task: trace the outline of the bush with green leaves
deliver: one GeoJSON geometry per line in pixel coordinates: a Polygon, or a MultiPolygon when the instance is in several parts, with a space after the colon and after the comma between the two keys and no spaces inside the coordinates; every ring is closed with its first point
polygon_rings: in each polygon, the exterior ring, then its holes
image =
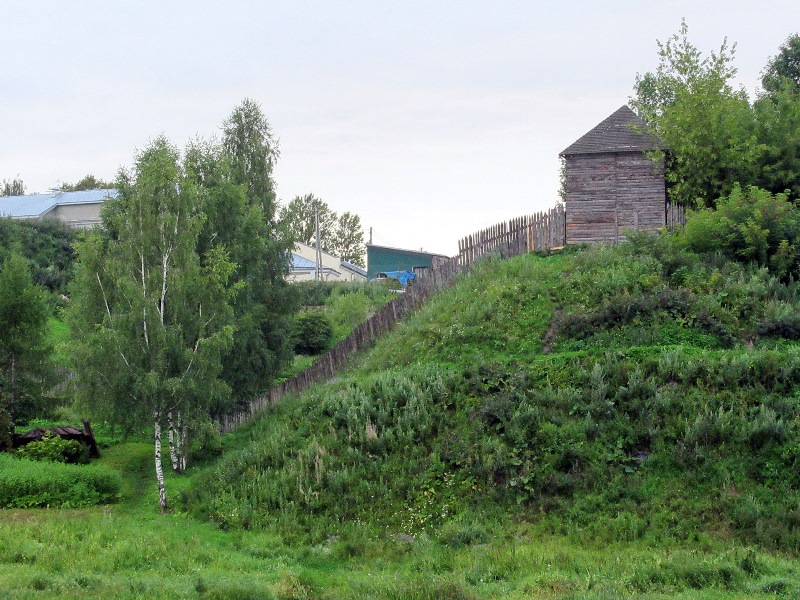
{"type": "Polygon", "coordinates": [[[121,487],[121,479],[118,474],[100,466],[90,465],[70,465],[47,461],[35,461],[0,453],[0,508],[62,507],[71,508],[114,502],[118,499],[121,487]]]}
{"type": "Polygon", "coordinates": [[[366,294],[360,291],[351,293],[341,292],[337,290],[325,300],[325,313],[332,323],[334,330],[334,337],[338,340],[343,339],[359,325],[368,319],[376,309],[376,303],[366,294]]]}
{"type": "Polygon", "coordinates": [[[48,461],[66,463],[88,463],[88,449],[83,444],[76,440],[69,440],[47,433],[41,440],[31,442],[19,448],[16,452],[17,457],[38,461],[48,461]]]}
{"type": "Polygon", "coordinates": [[[198,425],[192,432],[190,454],[193,460],[201,462],[215,458],[222,454],[223,448],[221,439],[217,424],[209,420],[205,420],[198,425]]]}
{"type": "Polygon", "coordinates": [[[296,317],[294,336],[295,341],[294,348],[298,354],[315,355],[322,353],[330,347],[333,339],[333,327],[328,319],[322,311],[312,310],[300,314],[296,317]]]}
{"type": "Polygon", "coordinates": [[[685,235],[690,248],[696,252],[719,252],[729,259],[744,262],[754,262],[769,269],[774,274],[784,279],[797,274],[798,258],[797,240],[800,235],[800,212],[783,192],[775,194],[753,186],[744,189],[736,183],[729,195],[719,199],[716,204],[716,210],[706,209],[689,214],[685,228],[685,235]]]}

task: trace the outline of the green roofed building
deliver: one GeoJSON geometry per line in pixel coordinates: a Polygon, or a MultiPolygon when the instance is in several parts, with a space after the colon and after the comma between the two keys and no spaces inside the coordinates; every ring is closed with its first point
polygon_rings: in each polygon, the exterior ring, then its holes
{"type": "Polygon", "coordinates": [[[378,273],[405,271],[414,272],[415,269],[435,267],[442,262],[448,260],[447,256],[420,251],[408,250],[373,245],[367,243],[367,270],[369,279],[376,279],[378,273]]]}

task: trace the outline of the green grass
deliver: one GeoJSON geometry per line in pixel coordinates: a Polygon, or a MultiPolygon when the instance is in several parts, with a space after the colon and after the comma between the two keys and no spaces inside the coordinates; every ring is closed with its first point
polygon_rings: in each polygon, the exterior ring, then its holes
{"type": "Polygon", "coordinates": [[[119,442],[106,449],[100,463],[124,475],[121,503],[81,510],[17,510],[0,512],[0,587],[9,597],[240,598],[790,598],[800,595],[800,458],[800,343],[780,336],[794,325],[786,317],[800,306],[797,284],[782,284],[763,271],[691,254],[666,236],[623,245],[484,263],[434,298],[335,381],[273,407],[249,427],[223,437],[224,456],[166,480],[174,513],[159,515],[149,440],[119,442]]]}
{"type": "Polygon", "coordinates": [[[53,316],[49,318],[47,332],[47,343],[54,348],[53,361],[60,366],[67,366],[67,354],[66,343],[69,337],[68,325],[58,318],[53,316]]]}
{"type": "Polygon", "coordinates": [[[312,544],[295,544],[271,531],[223,531],[180,514],[160,515],[146,506],[154,504],[154,490],[141,489],[150,498],[135,509],[130,503],[101,509],[30,511],[4,511],[0,520],[0,588],[8,598],[346,598],[681,598],[767,598],[796,596],[800,577],[797,562],[729,542],[707,539],[692,545],[602,544],[550,534],[527,522],[484,527],[484,535],[470,541],[474,526],[450,529],[440,540],[421,535],[411,539],[388,532],[357,533],[312,544]],[[457,534],[468,534],[459,542],[457,534]]]}

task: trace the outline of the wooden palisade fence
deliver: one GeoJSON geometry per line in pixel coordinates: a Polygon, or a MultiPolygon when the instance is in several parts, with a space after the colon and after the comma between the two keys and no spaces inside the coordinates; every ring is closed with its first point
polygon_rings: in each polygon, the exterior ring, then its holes
{"type": "Polygon", "coordinates": [[[305,370],[274,387],[264,394],[252,399],[244,410],[236,414],[224,416],[220,419],[220,431],[225,432],[231,431],[254,418],[265,406],[278,402],[288,395],[298,394],[312,385],[333,378],[353,355],[370,347],[377,337],[389,331],[400,321],[415,310],[436,290],[448,285],[460,274],[469,270],[475,261],[488,256],[507,258],[537,250],[545,251],[565,245],[565,213],[563,207],[558,206],[552,210],[511,220],[494,226],[465,238],[459,242],[459,254],[434,268],[420,270],[412,285],[408,287],[405,294],[391,301],[328,352],[320,356],[305,370]]]}

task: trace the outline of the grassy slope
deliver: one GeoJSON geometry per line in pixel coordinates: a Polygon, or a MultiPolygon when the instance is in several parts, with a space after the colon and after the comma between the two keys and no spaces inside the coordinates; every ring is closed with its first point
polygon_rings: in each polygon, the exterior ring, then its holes
{"type": "MultiPolygon", "coordinates": [[[[252,429],[254,442],[228,457],[190,494],[190,508],[228,528],[272,528],[289,538],[320,544],[331,536],[354,537],[367,547],[397,535],[427,536],[449,547],[501,539],[512,518],[541,535],[561,535],[595,545],[632,543],[677,549],[719,544],[748,545],[795,554],[799,547],[796,448],[800,352],[789,340],[757,339],[756,331],[769,317],[770,306],[796,303],[796,289],[732,264],[702,261],[663,241],[542,258],[530,257],[487,264],[439,297],[382,341],[357,369],[337,382],[280,407],[252,429]]],[[[703,574],[675,575],[676,567],[658,569],[627,591],[675,591],[687,587],[724,587],[750,590],[753,583],[748,565],[735,562],[703,574]]]]}
{"type": "Polygon", "coordinates": [[[154,513],[155,490],[147,477],[150,445],[119,445],[103,459],[130,472],[127,500],[117,507],[78,511],[7,511],[0,515],[0,587],[13,597],[264,597],[293,598],[673,597],[696,598],[793,597],[800,589],[800,568],[797,563],[796,375],[800,374],[800,354],[789,341],[753,339],[770,306],[794,301],[794,291],[731,265],[705,265],[670,248],[644,248],[642,258],[630,247],[487,264],[432,301],[339,380],[279,406],[250,428],[226,440],[229,450],[216,466],[167,482],[174,497],[183,496],[178,513],[165,517],[154,513]],[[193,519],[190,513],[211,519],[218,527],[193,519]]]}

